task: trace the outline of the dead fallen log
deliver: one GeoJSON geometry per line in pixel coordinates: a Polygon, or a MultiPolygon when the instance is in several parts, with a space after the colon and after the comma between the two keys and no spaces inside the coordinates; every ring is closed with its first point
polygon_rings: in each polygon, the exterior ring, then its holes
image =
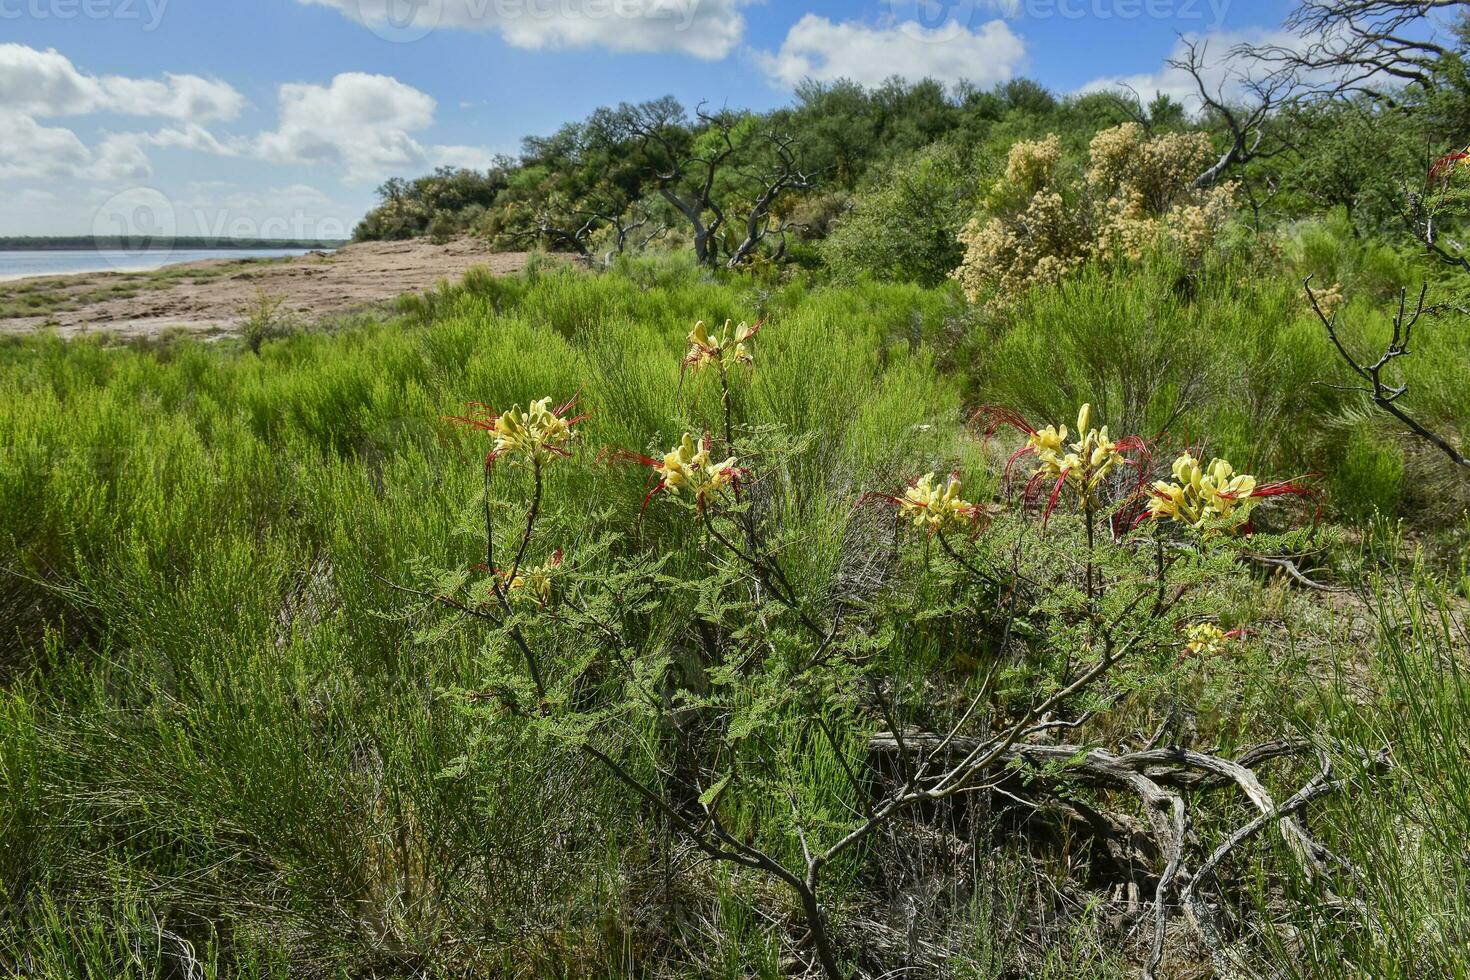
{"type": "Polygon", "coordinates": [[[1359,903],[1339,899],[1324,882],[1331,866],[1352,868],[1315,840],[1298,820],[1298,814],[1313,802],[1348,785],[1349,780],[1334,779],[1328,765],[1303,788],[1280,805],[1259,778],[1255,768],[1274,759],[1305,754],[1312,748],[1308,743],[1285,741],[1262,744],[1232,759],[1172,746],[1116,753],[1099,748],[1072,744],[1001,743],[922,732],[881,732],[869,739],[869,751],[880,756],[900,755],[917,756],[920,771],[934,755],[972,757],[994,753],[993,772],[1020,765],[1055,770],[1057,781],[1109,786],[1128,791],[1141,802],[1147,825],[1163,867],[1155,888],[1153,940],[1145,977],[1155,977],[1162,962],[1171,897],[1177,899],[1193,932],[1207,952],[1219,977],[1238,977],[1252,974],[1228,952],[1223,931],[1198,891],[1202,879],[1212,878],[1231,851],[1273,825],[1308,879],[1318,881],[1329,904],[1364,911],[1359,903]],[[1185,864],[1191,816],[1179,790],[1234,787],[1255,807],[1259,815],[1206,856],[1195,874],[1185,864]]]}

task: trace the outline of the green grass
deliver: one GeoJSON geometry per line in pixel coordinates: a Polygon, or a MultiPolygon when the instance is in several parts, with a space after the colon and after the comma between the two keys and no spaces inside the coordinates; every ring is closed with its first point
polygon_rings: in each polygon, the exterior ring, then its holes
{"type": "MultiPolygon", "coordinates": [[[[835,573],[824,561],[857,496],[927,469],[978,468],[991,453],[961,427],[977,401],[1012,403],[1046,421],[1070,420],[1080,399],[1135,429],[1199,438],[1268,475],[1324,471],[1331,519],[1360,522],[1408,506],[1410,460],[1350,397],[1310,385],[1336,368],[1291,285],[1206,277],[1191,295],[1164,262],[1123,283],[1092,274],[1030,303],[1010,322],[973,324],[951,289],[716,280],[682,262],[645,262],[605,275],[536,270],[512,279],[472,273],[462,286],[406,300],[397,319],[244,347],[182,340],[148,347],[38,337],[0,343],[0,882],[0,966],[43,977],[779,975],[798,934],[787,895],[659,844],[660,822],[576,755],[511,753],[465,768],[480,727],[449,692],[479,685],[483,653],[469,633],[423,642],[391,583],[409,580],[415,562],[462,568],[477,559],[476,509],[485,444],[445,420],[473,400],[499,405],[577,393],[590,415],[575,462],[555,471],[555,521],[587,539],[608,531],[670,542],[677,562],[696,562],[661,507],[639,516],[647,472],[598,460],[601,446],[653,452],[716,413],[715,391],[678,368],[693,321],[766,318],[755,375],[738,387],[741,414],[756,425],[781,424],[812,442],[791,464],[789,493],[809,532],[788,560],[818,591],[835,573]]],[[[1365,642],[1361,613],[1246,576],[1219,588],[1242,621],[1276,624],[1247,659],[1202,667],[1189,692],[1201,737],[1238,745],[1298,725],[1342,754],[1394,744],[1401,768],[1324,812],[1323,839],[1362,868],[1387,941],[1304,917],[1296,935],[1253,936],[1252,950],[1298,975],[1420,976],[1408,964],[1464,972],[1464,907],[1455,841],[1466,839],[1465,684],[1442,666],[1464,655],[1452,599],[1428,572],[1400,588],[1380,587],[1379,631],[1365,642]]],[[[959,897],[964,975],[1125,976],[1137,958],[1094,894],[1053,900],[1070,858],[1033,859],[1012,843],[974,858],[990,889],[959,897]]],[[[1463,337],[1428,331],[1415,364],[1428,410],[1456,425],[1465,409],[1447,396],[1463,337]]],[[[817,799],[841,781],[834,755],[812,751],[798,776],[817,799]]],[[[839,897],[851,909],[874,902],[871,869],[844,868],[839,897]]],[[[1142,704],[1130,721],[1154,727],[1172,708],[1142,704]]],[[[1272,774],[1279,792],[1300,773],[1272,774]]]]}
{"type": "MultiPolygon", "coordinates": [[[[489,786],[442,777],[470,739],[468,723],[437,692],[476,684],[474,649],[452,643],[428,653],[412,642],[412,626],[381,614],[397,605],[381,578],[402,578],[411,558],[468,563],[476,546],[458,532],[474,505],[482,446],[443,420],[473,399],[501,405],[577,390],[592,413],[581,461],[556,487],[574,513],[620,500],[627,520],[635,518],[645,475],[594,462],[598,445],[649,448],[675,441],[686,425],[677,366],[690,323],[766,309],[773,321],[748,411],[823,433],[802,476],[812,487],[896,480],[916,423],[952,430],[961,415],[957,384],[940,378],[888,325],[941,318],[946,302],[920,290],[868,288],[809,297],[799,288],[764,297],[678,270],[653,292],[631,280],[564,273],[505,281],[474,277],[466,288],[434,297],[432,323],[392,322],[337,336],[308,335],[265,346],[260,358],[184,342],[158,351],[44,340],[4,345],[0,524],[9,560],[4,585],[4,805],[0,879],[27,916],[45,916],[50,901],[80,935],[144,906],[203,950],[220,923],[228,956],[329,969],[510,961],[552,975],[580,975],[588,960],[620,956],[630,924],[612,918],[625,886],[619,854],[641,848],[639,830],[612,818],[615,797],[595,774],[529,759],[506,760],[489,786]]],[[[75,930],[26,919],[21,956],[85,957],[93,970],[110,972],[110,948],[53,948],[75,930]]]]}

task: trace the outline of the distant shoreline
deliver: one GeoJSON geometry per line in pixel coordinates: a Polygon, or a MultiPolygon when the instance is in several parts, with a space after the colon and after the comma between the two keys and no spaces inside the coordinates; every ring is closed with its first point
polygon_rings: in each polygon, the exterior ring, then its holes
{"type": "MultiPolygon", "coordinates": [[[[403,241],[356,243],[332,250],[295,249],[295,255],[251,260],[252,253],[224,249],[154,254],[151,258],[171,262],[168,266],[137,270],[141,275],[119,274],[149,262],[150,256],[136,253],[96,264],[91,270],[57,271],[74,260],[95,258],[74,252],[30,255],[9,265],[53,266],[0,285],[0,336],[50,328],[64,338],[90,332],[145,338],[178,327],[204,336],[237,331],[265,296],[283,299],[282,311],[306,324],[352,315],[365,309],[391,310],[398,296],[435,289],[444,281],[456,281],[475,267],[497,275],[515,274],[527,265],[528,254],[493,252],[482,239],[464,237],[437,244],[426,238],[403,241]]],[[[0,252],[0,272],[6,272],[11,253],[0,252]]]]}
{"type": "Polygon", "coordinates": [[[145,252],[267,250],[281,249],[335,250],[349,243],[345,240],[308,241],[267,239],[257,240],[229,240],[198,238],[178,238],[165,241],[139,241],[122,238],[89,237],[38,237],[34,238],[8,237],[0,238],[0,252],[37,251],[120,251],[140,253],[145,252]]]}

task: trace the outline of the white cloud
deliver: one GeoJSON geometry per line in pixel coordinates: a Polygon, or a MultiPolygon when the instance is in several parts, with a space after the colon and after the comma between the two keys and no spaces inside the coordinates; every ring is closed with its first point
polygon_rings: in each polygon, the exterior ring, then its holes
{"type": "Polygon", "coordinates": [[[757,58],[772,81],[789,88],[808,78],[825,82],[846,79],[872,87],[896,75],[914,81],[929,77],[951,85],[964,79],[984,86],[1012,78],[1025,60],[1025,44],[1003,20],[991,20],[972,30],[955,22],[931,30],[911,21],[878,28],[859,22],[837,22],[809,13],[793,26],[777,53],[759,52],[757,58]]]}
{"type": "Polygon", "coordinates": [[[42,51],[14,42],[0,44],[0,88],[7,110],[35,117],[113,113],[138,116],[160,116],[197,122],[236,118],[246,102],[243,96],[226,83],[193,75],[165,74],[162,80],[88,75],[80,71],[68,58],[53,49],[42,51]]]}
{"type": "Polygon", "coordinates": [[[105,76],[99,81],[109,97],[112,111],[136,116],[161,116],[194,122],[234,119],[245,105],[245,98],[228,84],[192,75],[178,75],[169,73],[162,81],[105,76]]]}
{"type": "Polygon", "coordinates": [[[152,172],[150,161],[142,147],[146,139],[137,134],[122,133],[107,135],[96,148],[93,161],[82,176],[96,181],[136,181],[148,178],[152,172]]]}
{"type": "Polygon", "coordinates": [[[42,51],[15,42],[0,44],[0,113],[7,139],[0,141],[0,178],[71,178],[95,181],[130,181],[148,178],[152,170],[145,146],[220,146],[198,123],[236,118],[246,99],[226,83],[191,75],[165,74],[161,80],[85,74],[56,49],[42,51]],[[44,125],[37,120],[63,116],[83,116],[97,113],[178,119],[182,125],[155,133],[109,133],[90,149],[71,129],[44,125]]]}
{"type": "MultiPolygon", "coordinates": [[[[0,177],[68,176],[97,181],[139,180],[151,174],[148,148],[188,151],[226,157],[246,157],[284,165],[337,167],[348,182],[370,182],[391,174],[405,174],[443,164],[484,169],[494,164],[495,152],[483,147],[455,145],[424,145],[417,135],[434,125],[437,104],[431,96],[390,76],[348,72],[334,77],[329,84],[291,83],[279,87],[279,118],[275,128],[252,136],[222,136],[190,119],[149,132],[112,133],[90,150],[70,129],[45,127],[25,112],[6,112],[14,137],[8,145],[0,145],[0,177]]],[[[52,109],[74,96],[78,86],[65,83],[66,73],[52,72],[59,83],[36,87],[23,105],[34,111],[44,101],[52,109]]]]}
{"type": "Polygon", "coordinates": [[[14,198],[16,205],[22,208],[41,207],[54,204],[57,199],[55,194],[49,191],[33,188],[21,190],[14,198]]]}
{"type": "Polygon", "coordinates": [[[160,148],[188,150],[222,156],[239,156],[249,148],[242,146],[240,140],[222,140],[204,127],[191,123],[186,123],[179,126],[164,128],[144,137],[149,144],[160,148]]]}
{"type": "Polygon", "coordinates": [[[43,126],[27,115],[0,111],[0,127],[6,134],[6,139],[0,142],[0,178],[73,177],[92,160],[92,154],[72,130],[43,126]]]}
{"type": "Polygon", "coordinates": [[[277,129],[258,135],[250,146],[218,141],[206,131],[169,130],[151,137],[159,145],[173,145],[229,155],[245,152],[267,161],[284,164],[330,165],[340,167],[349,182],[373,181],[383,177],[441,165],[486,169],[494,163],[495,153],[485,147],[421,144],[415,135],[433,126],[437,106],[434,98],[390,76],[352,73],[337,75],[329,85],[287,84],[280,89],[280,118],[277,129]]]}
{"type": "Polygon", "coordinates": [[[430,96],[389,76],[358,73],[338,74],[328,86],[305,84],[282,85],[280,92],[280,117],[278,129],[258,136],[255,150],[261,158],[272,162],[298,164],[335,164],[344,168],[348,180],[368,180],[421,163],[427,157],[424,149],[411,134],[433,125],[436,102],[430,96]]]}
{"type": "Polygon", "coordinates": [[[744,37],[745,21],[739,9],[753,0],[299,0],[303,3],[331,7],[389,40],[412,42],[437,29],[485,30],[498,32],[511,45],[532,50],[598,47],[621,52],[679,52],[710,61],[725,58],[744,37]]]}
{"type": "MultiPolygon", "coordinates": [[[[161,149],[319,168],[350,183],[375,181],[390,174],[416,174],[438,165],[489,168],[496,154],[485,147],[435,144],[423,137],[434,126],[437,104],[428,94],[386,75],[351,73],[338,75],[325,84],[291,83],[279,87],[277,122],[262,132],[233,133],[212,124],[236,118],[246,102],[230,85],[191,75],[164,74],[158,80],[91,75],[79,70],[64,54],[0,43],[0,182],[5,182],[0,224],[47,231],[90,227],[91,214],[121,189],[136,188],[153,176],[150,154],[161,149]],[[131,131],[54,125],[52,118],[105,114],[161,118],[162,125],[131,131]]],[[[172,199],[184,233],[213,234],[277,237],[343,237],[369,202],[365,191],[343,188],[347,203],[302,183],[262,190],[199,186],[172,199]]]]}
{"type": "Polygon", "coordinates": [[[0,143],[0,179],[44,178],[51,179],[74,178],[86,180],[107,181],[144,179],[152,173],[149,160],[141,148],[142,138],[137,134],[109,134],[102,139],[95,150],[89,149],[71,129],[44,126],[29,116],[0,110],[0,128],[8,137],[0,143]]]}

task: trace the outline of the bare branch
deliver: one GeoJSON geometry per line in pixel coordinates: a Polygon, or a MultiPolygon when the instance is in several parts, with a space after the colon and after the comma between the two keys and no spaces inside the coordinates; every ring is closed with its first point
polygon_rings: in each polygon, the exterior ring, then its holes
{"type": "Polygon", "coordinates": [[[1264,80],[1247,78],[1233,68],[1226,68],[1224,79],[1212,90],[1205,78],[1207,44],[1182,37],[1180,42],[1184,48],[1184,57],[1169,60],[1170,66],[1187,74],[1193,79],[1202,105],[1226,125],[1230,142],[1217,161],[1195,179],[1194,188],[1208,188],[1219,182],[1232,168],[1242,166],[1259,157],[1271,154],[1262,150],[1265,132],[1264,125],[1273,113],[1287,101],[1293,82],[1289,76],[1271,76],[1264,80]],[[1231,103],[1224,94],[1226,82],[1236,82],[1250,94],[1250,103],[1243,107],[1231,103]]]}
{"type": "Polygon", "coordinates": [[[1465,10],[1465,0],[1302,0],[1283,25],[1298,38],[1297,42],[1238,46],[1234,51],[1265,66],[1275,78],[1290,79],[1304,94],[1327,99],[1362,95],[1379,102],[1392,103],[1391,86],[1407,84],[1427,90],[1433,87],[1438,62],[1452,51],[1438,41],[1431,18],[1439,13],[1465,10]]]}
{"type": "Polygon", "coordinates": [[[1400,407],[1397,402],[1408,390],[1407,385],[1393,386],[1384,381],[1383,373],[1396,359],[1409,355],[1412,332],[1422,316],[1435,310],[1426,306],[1427,284],[1422,286],[1416,302],[1411,310],[1407,303],[1407,290],[1401,291],[1397,310],[1392,319],[1392,338],[1378,359],[1368,364],[1359,360],[1346,348],[1337,328],[1336,313],[1325,313],[1311,285],[1310,276],[1303,284],[1311,306],[1324,327],[1340,358],[1354,373],[1369,385],[1364,390],[1377,406],[1394,417],[1418,437],[1434,446],[1457,466],[1470,468],[1470,460],[1445,438],[1426,427],[1400,407]]]}

